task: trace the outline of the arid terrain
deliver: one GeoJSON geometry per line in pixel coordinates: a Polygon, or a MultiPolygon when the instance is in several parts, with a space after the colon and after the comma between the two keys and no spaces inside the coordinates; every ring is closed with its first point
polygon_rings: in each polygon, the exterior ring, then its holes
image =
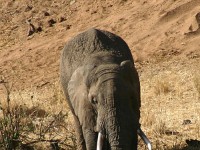
{"type": "MultiPolygon", "coordinates": [[[[59,69],[60,53],[66,42],[79,33],[93,27],[113,32],[123,38],[127,43],[131,49],[140,78],[141,84],[142,105],[141,112],[141,122],[142,128],[146,133],[151,141],[154,150],[199,150],[200,132],[200,33],[200,0],[153,0],[149,1],[145,0],[94,0],[96,1],[88,0],[50,0],[46,1],[32,0],[0,0],[0,99],[0,108],[6,108],[9,100],[12,103],[11,110],[20,105],[27,112],[38,112],[33,121],[40,119],[38,129],[40,133],[30,135],[33,139],[37,134],[37,140],[44,140],[40,143],[58,139],[63,143],[56,142],[64,149],[75,149],[73,135],[73,123],[65,101],[62,92],[59,82],[59,69]],[[63,122],[67,123],[67,128],[63,132],[69,135],[71,142],[67,142],[63,140],[61,135],[53,136],[49,136],[50,130],[46,131],[44,136],[41,136],[42,126],[45,119],[50,123],[47,127],[51,126],[51,122],[52,116],[66,116],[62,114],[69,114],[63,122]],[[7,94],[4,85],[5,83],[10,94],[7,94]],[[44,111],[45,115],[40,114],[44,111]],[[196,141],[190,142],[191,139],[196,141]]],[[[49,149],[44,144],[35,147],[35,149],[49,149]]],[[[140,140],[138,149],[145,150],[144,144],[140,140]]],[[[22,143],[27,143],[21,137],[22,143]]],[[[37,127],[37,122],[32,124],[37,127]]]]}

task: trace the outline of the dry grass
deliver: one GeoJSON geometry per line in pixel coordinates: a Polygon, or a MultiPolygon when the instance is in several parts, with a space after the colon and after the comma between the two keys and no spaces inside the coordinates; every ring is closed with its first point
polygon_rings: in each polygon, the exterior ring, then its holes
{"type": "Polygon", "coordinates": [[[194,75],[193,81],[197,92],[200,99],[200,74],[199,76],[200,71],[198,72],[197,70],[194,75]]]}
{"type": "Polygon", "coordinates": [[[62,148],[72,150],[76,150],[76,141],[70,113],[61,95],[58,87],[55,88],[56,85],[52,85],[52,90],[48,93],[51,97],[47,96],[47,90],[35,93],[24,91],[16,91],[10,94],[10,89],[8,85],[3,84],[1,91],[0,112],[0,149],[49,149],[56,150],[62,148]],[[47,101],[44,101],[46,97],[47,101]]]}
{"type": "MultiPolygon", "coordinates": [[[[187,145],[186,140],[191,139],[195,139],[200,140],[200,97],[199,99],[200,91],[200,80],[199,76],[200,72],[196,71],[196,66],[191,67],[175,62],[168,62],[161,65],[148,65],[140,75],[142,99],[141,118],[142,129],[143,129],[150,139],[155,150],[198,150],[199,148],[192,147],[187,145]]],[[[70,113],[60,88],[59,83],[56,83],[50,87],[39,90],[37,89],[32,89],[24,91],[13,91],[10,96],[13,108],[19,105],[23,106],[23,110],[30,119],[24,122],[22,126],[28,126],[31,130],[28,135],[32,141],[40,141],[33,144],[36,149],[49,149],[49,145],[48,141],[55,140],[59,140],[59,145],[66,149],[73,149],[75,140],[74,132],[70,113]],[[60,118],[60,122],[64,127],[58,128],[58,124],[54,124],[51,126],[52,120],[54,123],[55,117],[60,118]],[[68,115],[63,118],[63,114],[68,115]],[[62,111],[62,115],[58,113],[62,111]],[[48,128],[50,130],[44,130],[48,128]]],[[[145,150],[147,149],[141,140],[139,140],[139,150],[145,150]]],[[[1,101],[1,102],[2,107],[7,105],[1,101]]],[[[0,98],[6,99],[6,94],[5,96],[0,98]]]]}
{"type": "MultiPolygon", "coordinates": [[[[198,146],[198,148],[187,146],[186,141],[188,139],[195,139],[200,140],[200,104],[199,93],[198,89],[200,84],[199,76],[200,72],[198,74],[196,71],[196,66],[190,67],[181,65],[177,62],[172,63],[168,62],[162,66],[158,65],[149,65],[141,75],[142,104],[141,114],[142,118],[141,119],[142,127],[146,132],[153,144],[153,149],[160,150],[195,150],[200,149],[198,146]]],[[[140,149],[146,149],[142,145],[140,149]]]]}

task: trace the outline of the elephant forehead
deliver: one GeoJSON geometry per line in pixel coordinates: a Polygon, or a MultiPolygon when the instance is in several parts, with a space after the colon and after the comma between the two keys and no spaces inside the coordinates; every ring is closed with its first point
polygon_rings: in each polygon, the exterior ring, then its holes
{"type": "Polygon", "coordinates": [[[116,74],[105,74],[100,77],[99,78],[98,84],[99,86],[103,86],[104,89],[105,87],[104,86],[108,85],[105,83],[110,82],[112,82],[114,86],[115,85],[117,84],[114,84],[121,81],[120,77],[116,74]]]}
{"type": "Polygon", "coordinates": [[[96,71],[95,75],[98,79],[100,82],[105,82],[107,80],[118,78],[119,78],[121,73],[119,68],[115,67],[117,68],[102,68],[97,71],[96,71]]]}
{"type": "Polygon", "coordinates": [[[96,74],[97,79],[98,77],[99,84],[101,84],[107,81],[113,80],[113,82],[117,81],[121,81],[122,73],[120,69],[116,68],[117,69],[106,69],[102,70],[96,74]]]}
{"type": "Polygon", "coordinates": [[[98,66],[96,70],[95,74],[98,74],[108,72],[118,72],[120,68],[119,65],[115,64],[105,64],[98,66]]]}

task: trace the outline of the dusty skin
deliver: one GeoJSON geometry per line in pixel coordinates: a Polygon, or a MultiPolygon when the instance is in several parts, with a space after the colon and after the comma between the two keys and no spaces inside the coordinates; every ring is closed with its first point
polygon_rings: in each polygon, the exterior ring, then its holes
{"type": "Polygon", "coordinates": [[[112,150],[127,149],[125,150],[137,149],[137,131],[140,127],[139,121],[140,117],[140,86],[138,74],[135,68],[132,56],[130,50],[125,42],[118,36],[112,33],[105,31],[92,28],[78,35],[70,40],[65,46],[61,55],[61,81],[65,95],[74,116],[75,124],[76,125],[75,129],[77,133],[77,142],[79,150],[96,150],[98,133],[102,134],[105,136],[102,150],[112,150]]]}
{"type": "MultiPolygon", "coordinates": [[[[200,110],[200,78],[199,80],[200,56],[199,44],[200,38],[199,24],[200,0],[154,0],[150,1],[140,0],[130,0],[90,1],[80,1],[76,0],[70,1],[56,1],[52,0],[48,1],[10,0],[0,0],[0,70],[0,80],[8,81],[13,84],[12,92],[16,104],[25,103],[31,107],[35,105],[39,106],[53,114],[61,109],[66,109],[66,102],[64,101],[59,82],[59,70],[60,54],[63,47],[67,41],[76,35],[92,27],[98,28],[102,30],[106,30],[116,34],[123,38],[128,44],[134,58],[136,68],[139,74],[141,85],[141,122],[143,129],[153,143],[153,149],[164,150],[187,150],[200,149],[189,146],[185,141],[189,139],[200,140],[200,110]],[[31,36],[27,36],[27,32],[29,27],[25,21],[30,19],[37,30],[40,26],[43,31],[31,34],[31,36]],[[186,120],[190,120],[188,124],[186,120]]],[[[139,149],[144,150],[146,149],[142,141],[139,139],[139,149]]],[[[0,89],[1,95],[5,93],[0,89]]]]}

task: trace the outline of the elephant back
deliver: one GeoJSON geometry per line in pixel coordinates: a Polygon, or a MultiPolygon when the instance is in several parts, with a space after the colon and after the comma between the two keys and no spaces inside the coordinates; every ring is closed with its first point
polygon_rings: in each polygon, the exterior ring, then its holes
{"type": "MultiPolygon", "coordinates": [[[[134,64],[133,59],[130,50],[128,46],[122,38],[110,32],[92,28],[84,32],[79,34],[73,38],[69,41],[67,43],[62,51],[61,57],[60,68],[60,77],[65,93],[66,97],[68,98],[69,96],[67,92],[67,86],[70,79],[74,71],[85,63],[96,63],[94,62],[90,62],[92,56],[98,56],[101,52],[101,54],[102,55],[98,57],[104,57],[109,56],[114,62],[119,64],[123,61],[125,60],[129,60],[133,62],[134,64]],[[112,55],[111,57],[108,55],[112,55]]],[[[101,63],[105,63],[107,62],[103,62],[101,63]]]]}
{"type": "Polygon", "coordinates": [[[71,75],[75,69],[77,69],[85,61],[91,57],[91,55],[100,52],[109,52],[113,54],[119,59],[119,63],[123,61],[124,60],[129,60],[133,61],[133,59],[130,50],[128,46],[123,39],[116,35],[107,31],[104,31],[92,28],[82,33],[81,33],[70,40],[65,46],[62,52],[61,65],[64,65],[67,70],[68,70],[67,73],[71,75]]]}

